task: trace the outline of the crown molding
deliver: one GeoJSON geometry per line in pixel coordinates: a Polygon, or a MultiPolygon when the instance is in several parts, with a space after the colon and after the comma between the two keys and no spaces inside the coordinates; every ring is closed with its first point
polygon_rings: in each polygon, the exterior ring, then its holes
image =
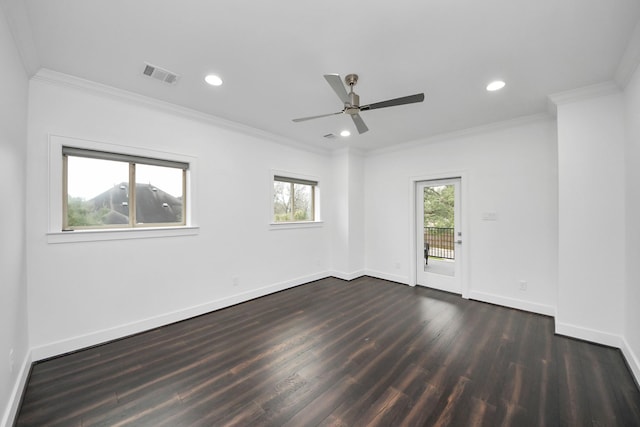
{"type": "Polygon", "coordinates": [[[616,71],[614,76],[614,80],[621,89],[625,89],[631,80],[637,69],[640,64],[640,21],[636,25],[628,42],[624,53],[616,71]]]}
{"type": "Polygon", "coordinates": [[[85,92],[114,99],[136,105],[152,108],[163,112],[196,120],[218,127],[293,148],[322,155],[331,155],[331,150],[315,146],[309,146],[293,140],[236,122],[215,116],[143,95],[62,73],[48,69],[42,67],[31,79],[32,81],[55,85],[85,92]]]}
{"type": "Polygon", "coordinates": [[[548,96],[549,104],[553,106],[555,112],[557,112],[557,106],[605,96],[621,93],[620,89],[616,82],[611,81],[601,83],[592,85],[572,90],[552,94],[548,96]]]}
{"type": "Polygon", "coordinates": [[[40,67],[40,63],[34,41],[33,40],[31,27],[26,2],[19,0],[0,0],[0,6],[4,13],[7,24],[22,62],[24,69],[29,77],[34,76],[40,67]]]}
{"type": "Polygon", "coordinates": [[[340,147],[342,148],[337,148],[331,151],[332,156],[352,155],[353,156],[363,157],[366,155],[366,151],[363,150],[358,148],[352,147],[340,147]]]}
{"type": "Polygon", "coordinates": [[[436,135],[429,137],[408,142],[389,147],[385,147],[365,152],[366,157],[381,155],[399,151],[403,151],[422,146],[436,142],[446,141],[481,134],[489,133],[539,122],[553,120],[552,116],[547,112],[523,116],[507,120],[495,122],[489,124],[477,126],[455,131],[436,135]]]}

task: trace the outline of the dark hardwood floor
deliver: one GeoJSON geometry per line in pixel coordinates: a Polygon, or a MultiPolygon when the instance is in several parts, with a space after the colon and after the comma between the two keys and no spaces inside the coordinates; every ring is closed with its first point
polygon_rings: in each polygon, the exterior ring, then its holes
{"type": "Polygon", "coordinates": [[[520,426],[640,426],[640,395],[619,350],[554,335],[552,318],[462,299],[458,296],[420,287],[414,288],[367,277],[348,282],[326,279],[158,329],[34,365],[16,424],[20,426],[227,426],[520,426]]]}

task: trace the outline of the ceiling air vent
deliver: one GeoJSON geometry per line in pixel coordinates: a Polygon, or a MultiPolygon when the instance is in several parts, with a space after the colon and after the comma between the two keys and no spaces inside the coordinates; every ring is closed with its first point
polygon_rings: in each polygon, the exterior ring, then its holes
{"type": "Polygon", "coordinates": [[[332,139],[336,138],[336,135],[332,133],[328,133],[328,134],[323,135],[323,137],[328,139],[332,139]]]}
{"type": "Polygon", "coordinates": [[[176,84],[179,77],[177,74],[162,68],[149,64],[145,64],[145,67],[142,74],[161,81],[168,84],[176,84]]]}

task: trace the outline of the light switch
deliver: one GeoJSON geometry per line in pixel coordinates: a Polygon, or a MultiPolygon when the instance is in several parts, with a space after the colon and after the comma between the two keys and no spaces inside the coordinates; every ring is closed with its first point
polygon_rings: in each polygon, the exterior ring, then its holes
{"type": "Polygon", "coordinates": [[[498,216],[497,212],[484,212],[482,215],[482,220],[487,221],[496,221],[498,220],[498,216]]]}

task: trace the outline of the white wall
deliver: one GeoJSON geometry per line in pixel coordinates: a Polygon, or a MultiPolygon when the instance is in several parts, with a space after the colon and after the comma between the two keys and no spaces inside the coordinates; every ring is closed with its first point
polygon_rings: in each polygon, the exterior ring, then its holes
{"type": "Polygon", "coordinates": [[[332,154],[332,184],[329,190],[332,195],[332,204],[324,204],[325,208],[326,217],[333,221],[333,226],[331,229],[331,263],[333,268],[337,271],[342,271],[348,274],[342,279],[347,279],[349,271],[348,252],[349,230],[349,217],[348,213],[349,197],[348,186],[346,185],[348,178],[348,161],[349,159],[347,151],[337,151],[332,154]]]}
{"type": "MultiPolygon", "coordinates": [[[[271,231],[269,224],[271,169],[318,177],[321,187],[331,181],[331,157],[278,144],[266,139],[143,103],[76,87],[71,78],[71,85],[59,84],[36,78],[30,83],[28,150],[30,166],[27,182],[28,202],[27,254],[29,277],[29,329],[35,359],[56,354],[210,310],[321,277],[330,269],[330,220],[321,227],[271,231]],[[48,134],[58,135],[189,155],[197,158],[197,200],[199,235],[167,238],[56,244],[47,243],[48,134]],[[239,287],[232,286],[234,276],[239,279],[239,287]]],[[[332,204],[330,191],[322,194],[323,206],[332,204]]]]}
{"type": "Polygon", "coordinates": [[[557,264],[557,175],[555,121],[541,120],[495,130],[415,144],[399,151],[383,151],[369,155],[365,165],[366,269],[371,274],[409,284],[411,273],[411,259],[415,256],[411,243],[412,216],[410,198],[414,194],[410,188],[411,177],[440,175],[452,171],[465,171],[469,194],[463,196],[469,203],[462,208],[468,224],[468,235],[464,237],[464,244],[469,246],[468,280],[470,297],[552,315],[556,302],[557,264]],[[484,212],[497,212],[498,221],[482,221],[484,212]],[[519,280],[528,281],[528,291],[519,291],[519,280]]]}
{"type": "Polygon", "coordinates": [[[365,182],[364,171],[365,159],[361,153],[352,151],[349,155],[349,161],[348,165],[349,173],[347,184],[349,189],[349,227],[350,231],[349,250],[349,272],[357,272],[364,273],[365,261],[365,231],[366,213],[364,207],[364,188],[365,182]]]}
{"type": "Polygon", "coordinates": [[[4,207],[0,212],[0,422],[0,426],[12,419],[19,396],[24,375],[23,369],[27,369],[28,347],[25,253],[25,186],[27,110],[27,96],[28,86],[27,77],[9,30],[3,9],[0,8],[0,86],[0,157],[0,197],[3,201],[4,207]],[[9,354],[13,350],[13,366],[10,372],[11,361],[9,354]]]}
{"type": "Polygon", "coordinates": [[[333,274],[338,277],[349,280],[364,274],[364,223],[365,219],[364,204],[364,159],[361,153],[349,149],[335,150],[332,157],[334,183],[331,190],[333,197],[333,202],[329,208],[333,219],[331,257],[334,270],[333,274]]]}
{"type": "Polygon", "coordinates": [[[625,164],[624,104],[621,93],[558,104],[559,222],[559,281],[556,332],[605,344],[619,346],[623,325],[623,315],[625,280],[625,164]]]}
{"type": "Polygon", "coordinates": [[[627,143],[626,150],[626,255],[626,287],[624,297],[625,306],[623,323],[625,355],[636,377],[640,383],[640,262],[640,224],[638,220],[640,216],[640,72],[636,71],[635,75],[625,90],[627,143]]]}

